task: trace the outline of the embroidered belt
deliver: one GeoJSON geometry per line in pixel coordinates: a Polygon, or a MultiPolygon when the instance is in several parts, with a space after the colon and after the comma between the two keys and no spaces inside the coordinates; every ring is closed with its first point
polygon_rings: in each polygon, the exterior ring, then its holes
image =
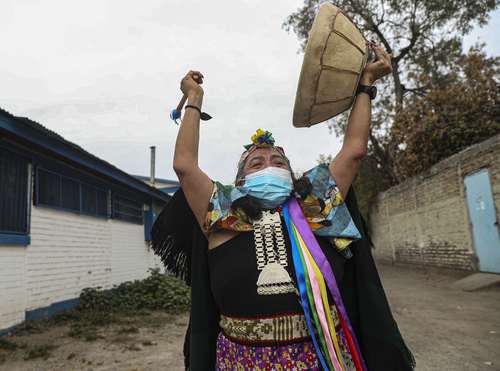
{"type": "MultiPolygon", "coordinates": [[[[304,315],[301,313],[292,313],[290,314],[281,314],[265,317],[244,318],[221,315],[220,326],[226,337],[233,341],[245,344],[254,344],[258,343],[265,344],[288,343],[302,341],[309,339],[310,335],[308,331],[304,315]]],[[[336,329],[340,327],[336,308],[333,306],[330,308],[336,329]]]]}

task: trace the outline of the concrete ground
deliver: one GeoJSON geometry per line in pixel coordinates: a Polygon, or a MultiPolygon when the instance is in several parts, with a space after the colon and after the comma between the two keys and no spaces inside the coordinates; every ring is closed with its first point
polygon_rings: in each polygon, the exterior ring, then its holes
{"type": "MultiPolygon", "coordinates": [[[[463,277],[465,273],[379,264],[379,269],[396,319],[407,343],[417,359],[417,370],[450,370],[455,371],[500,370],[500,287],[493,287],[483,291],[465,292],[450,288],[452,283],[463,277]]],[[[100,370],[183,370],[181,352],[187,315],[171,316],[161,313],[154,314],[99,328],[90,340],[68,336],[70,329],[68,324],[61,324],[39,333],[6,338],[20,346],[15,350],[5,350],[0,341],[0,370],[100,370]]]]}

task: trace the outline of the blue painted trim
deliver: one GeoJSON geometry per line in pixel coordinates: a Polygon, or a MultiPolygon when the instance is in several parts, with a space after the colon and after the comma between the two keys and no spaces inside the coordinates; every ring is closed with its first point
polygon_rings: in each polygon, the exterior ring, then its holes
{"type": "Polygon", "coordinates": [[[148,210],[144,212],[144,223],[145,241],[151,241],[152,239],[152,228],[155,218],[155,214],[152,205],[150,205],[148,210]]]}
{"type": "Polygon", "coordinates": [[[4,329],[0,329],[0,337],[8,335],[19,325],[15,325],[4,329]]]}
{"type": "Polygon", "coordinates": [[[30,244],[31,242],[30,236],[28,235],[14,234],[0,233],[0,245],[15,245],[26,246],[30,244]]]}
{"type": "Polygon", "coordinates": [[[35,310],[30,310],[25,312],[25,320],[27,321],[40,319],[49,318],[58,312],[71,309],[77,306],[79,302],[79,298],[75,298],[53,303],[46,307],[34,309],[35,310]]]}
{"type": "Polygon", "coordinates": [[[167,201],[165,194],[148,185],[114,166],[84,150],[76,145],[61,138],[57,138],[50,136],[41,130],[38,130],[13,116],[0,112],[0,129],[8,133],[33,145],[37,146],[50,153],[60,156],[86,168],[111,178],[117,182],[124,184],[140,192],[145,193],[163,201],[167,201]]]}
{"type": "MultiPolygon", "coordinates": [[[[25,311],[25,321],[29,321],[34,320],[50,318],[57,313],[65,310],[69,310],[77,306],[79,302],[79,298],[74,298],[72,299],[65,300],[58,302],[53,303],[50,305],[42,308],[38,308],[33,310],[25,311]]],[[[9,334],[13,330],[21,324],[17,324],[4,329],[0,329],[0,336],[4,336],[9,334]]]]}

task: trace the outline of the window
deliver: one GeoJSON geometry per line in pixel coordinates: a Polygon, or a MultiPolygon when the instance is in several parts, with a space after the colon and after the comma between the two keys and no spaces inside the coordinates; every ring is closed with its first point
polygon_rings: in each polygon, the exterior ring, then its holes
{"type": "Polygon", "coordinates": [[[80,211],[80,184],[76,181],[62,176],[61,183],[61,187],[64,191],[61,196],[61,204],[62,208],[75,211],[80,211]]]}
{"type": "Polygon", "coordinates": [[[143,212],[142,203],[137,202],[117,195],[115,195],[113,199],[113,218],[139,224],[143,224],[143,212]]]}
{"type": "Polygon", "coordinates": [[[61,178],[59,175],[40,170],[39,169],[38,185],[39,183],[38,194],[38,200],[40,204],[59,207],[61,203],[61,178]]]}
{"type": "Polygon", "coordinates": [[[44,169],[38,168],[37,173],[37,204],[81,213],[94,216],[108,217],[107,196],[106,191],[79,181],[44,169]]]}
{"type": "Polygon", "coordinates": [[[97,210],[97,196],[96,189],[87,185],[82,185],[81,191],[82,197],[82,212],[83,212],[87,214],[96,214],[97,210]]]}
{"type": "Polygon", "coordinates": [[[108,215],[108,201],[107,192],[101,190],[97,190],[96,192],[97,196],[97,214],[100,215],[108,215]]]}
{"type": "Polygon", "coordinates": [[[28,235],[28,192],[29,164],[28,160],[12,152],[0,147],[0,234],[28,235]]]}

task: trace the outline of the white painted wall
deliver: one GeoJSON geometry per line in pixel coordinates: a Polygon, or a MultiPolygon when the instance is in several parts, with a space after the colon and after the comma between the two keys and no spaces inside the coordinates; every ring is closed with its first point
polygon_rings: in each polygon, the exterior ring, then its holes
{"type": "Polygon", "coordinates": [[[27,302],[26,291],[25,270],[26,248],[21,246],[8,246],[4,245],[0,247],[0,329],[4,329],[23,321],[25,317],[25,310],[27,302]]]}
{"type": "Polygon", "coordinates": [[[111,219],[103,219],[42,207],[31,207],[31,243],[28,247],[18,246],[0,246],[0,330],[10,327],[25,320],[25,311],[46,307],[53,303],[78,297],[83,288],[94,287],[110,288],[114,285],[126,281],[147,278],[149,268],[162,266],[161,262],[148,247],[144,239],[144,226],[111,219]]]}
{"type": "Polygon", "coordinates": [[[31,226],[31,244],[27,249],[26,272],[28,296],[28,310],[47,306],[55,302],[74,298],[79,296],[81,289],[88,287],[98,287],[109,288],[111,284],[111,233],[108,220],[42,207],[32,207],[31,226]]]}
{"type": "Polygon", "coordinates": [[[129,280],[146,278],[148,275],[148,270],[151,266],[151,253],[144,239],[144,226],[129,223],[118,220],[110,220],[112,241],[112,258],[111,262],[112,272],[112,281],[113,285],[129,280]]]}

